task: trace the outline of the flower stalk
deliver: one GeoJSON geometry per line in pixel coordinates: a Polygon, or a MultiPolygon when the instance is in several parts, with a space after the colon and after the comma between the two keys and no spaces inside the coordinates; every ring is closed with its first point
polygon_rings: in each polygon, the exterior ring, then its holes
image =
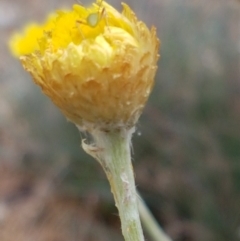
{"type": "Polygon", "coordinates": [[[87,145],[83,140],[82,145],[84,150],[98,160],[105,172],[109,181],[116,205],[118,209],[121,221],[122,232],[125,239],[125,241],[144,241],[143,233],[140,220],[138,208],[138,200],[135,186],[134,175],[131,160],[131,154],[130,150],[131,142],[131,138],[134,128],[128,129],[130,130],[122,129],[108,132],[100,131],[96,131],[92,133],[95,143],[92,145],[87,145]]]}
{"type": "Polygon", "coordinates": [[[151,237],[152,241],[172,241],[170,238],[162,229],[157,223],[155,219],[148,208],[145,203],[141,198],[140,195],[138,201],[139,211],[140,215],[143,226],[146,231],[149,235],[151,237]]]}

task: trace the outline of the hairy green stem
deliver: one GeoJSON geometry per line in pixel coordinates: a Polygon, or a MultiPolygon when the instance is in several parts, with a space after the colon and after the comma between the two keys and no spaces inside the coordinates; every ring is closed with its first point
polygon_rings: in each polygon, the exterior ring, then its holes
{"type": "Polygon", "coordinates": [[[144,241],[144,238],[139,215],[138,206],[138,202],[135,185],[134,176],[131,160],[130,145],[131,147],[131,137],[134,129],[128,130],[118,130],[106,132],[102,131],[95,131],[91,133],[95,142],[93,145],[88,145],[83,141],[82,145],[84,150],[100,162],[105,172],[110,183],[112,193],[113,193],[116,205],[118,209],[121,222],[122,231],[125,241],[144,241]]]}

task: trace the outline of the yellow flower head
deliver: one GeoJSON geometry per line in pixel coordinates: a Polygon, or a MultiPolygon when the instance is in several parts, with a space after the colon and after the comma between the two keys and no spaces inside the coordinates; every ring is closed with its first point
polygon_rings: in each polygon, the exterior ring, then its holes
{"type": "Polygon", "coordinates": [[[36,84],[40,86],[45,94],[59,107],[68,119],[83,129],[90,131],[96,129],[108,130],[134,126],[140,115],[152,88],[157,67],[159,41],[154,27],[150,31],[143,22],[138,21],[133,11],[124,3],[122,14],[102,0],[98,0],[87,8],[80,5],[74,5],[71,11],[62,10],[49,17],[43,25],[28,25],[23,34],[15,34],[9,43],[14,55],[19,56],[24,68],[31,74],[36,84]]]}

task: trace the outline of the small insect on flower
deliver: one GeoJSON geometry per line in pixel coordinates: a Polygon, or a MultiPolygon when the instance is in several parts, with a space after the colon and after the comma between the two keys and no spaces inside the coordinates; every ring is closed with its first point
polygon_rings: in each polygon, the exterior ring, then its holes
{"type": "Polygon", "coordinates": [[[82,24],[84,24],[92,28],[95,28],[104,17],[105,22],[108,27],[107,19],[107,15],[105,7],[102,6],[102,4],[103,0],[98,0],[97,3],[97,4],[99,8],[97,12],[93,12],[88,14],[87,18],[84,20],[77,20],[77,23],[82,24]]]}

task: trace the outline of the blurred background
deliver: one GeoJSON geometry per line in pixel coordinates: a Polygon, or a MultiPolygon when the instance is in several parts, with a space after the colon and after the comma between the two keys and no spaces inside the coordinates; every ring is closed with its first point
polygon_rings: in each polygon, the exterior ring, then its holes
{"type": "MultiPolygon", "coordinates": [[[[145,21],[148,26],[156,25],[161,42],[161,56],[155,87],[138,125],[133,138],[134,155],[133,162],[136,178],[137,187],[157,220],[174,241],[240,241],[240,2],[236,0],[126,0],[140,19],[145,21]]],[[[22,68],[18,60],[13,58],[8,49],[7,42],[11,34],[30,21],[41,22],[50,11],[63,7],[69,7],[77,1],[71,0],[19,0],[0,0],[0,241],[7,241],[118,241],[122,240],[119,220],[107,180],[99,164],[84,153],[80,146],[81,136],[73,124],[67,122],[60,112],[32,81],[30,77],[22,68]]],[[[108,1],[120,10],[120,0],[108,1]]],[[[83,5],[89,3],[82,0],[83,5]]]]}

